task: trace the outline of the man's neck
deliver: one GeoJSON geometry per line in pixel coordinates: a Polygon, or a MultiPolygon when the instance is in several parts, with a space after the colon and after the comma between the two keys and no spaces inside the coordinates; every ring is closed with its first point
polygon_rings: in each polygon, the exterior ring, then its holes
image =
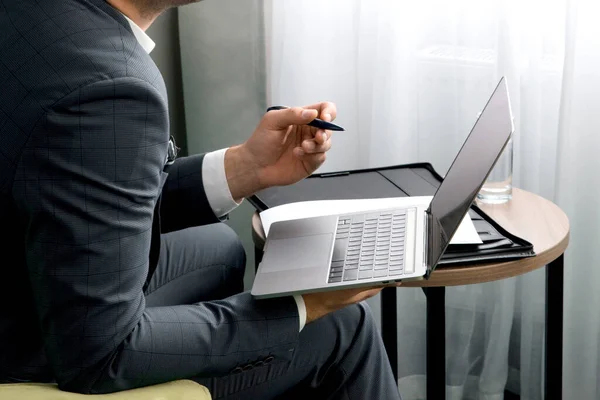
{"type": "Polygon", "coordinates": [[[136,6],[135,1],[129,0],[106,0],[110,5],[125,15],[130,19],[143,30],[146,31],[155,20],[160,15],[160,11],[152,12],[148,10],[143,10],[136,6]]]}

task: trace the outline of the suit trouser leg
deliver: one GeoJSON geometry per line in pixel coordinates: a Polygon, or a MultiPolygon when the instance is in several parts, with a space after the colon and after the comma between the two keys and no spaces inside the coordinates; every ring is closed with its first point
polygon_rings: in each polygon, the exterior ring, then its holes
{"type": "Polygon", "coordinates": [[[246,258],[243,246],[234,231],[223,223],[191,228],[162,235],[159,262],[146,291],[146,305],[150,307],[186,304],[193,304],[198,302],[222,299],[243,291],[243,279],[245,270],[246,258]]]}
{"type": "Polygon", "coordinates": [[[259,365],[227,376],[212,378],[192,378],[197,382],[209,388],[214,399],[264,400],[275,399],[285,400],[316,399],[362,400],[369,399],[385,400],[390,399],[398,400],[400,397],[380,335],[375,326],[371,312],[365,302],[357,305],[347,307],[307,325],[301,333],[291,361],[259,365]]]}
{"type": "MultiPolygon", "coordinates": [[[[278,361],[270,362],[268,358],[253,365],[247,365],[243,371],[220,377],[193,379],[209,388],[214,399],[292,399],[310,396],[316,399],[376,399],[380,400],[400,398],[381,339],[367,303],[348,307],[309,324],[302,331],[290,361],[278,361]]],[[[153,306],[164,306],[220,299],[242,291],[245,259],[243,248],[234,232],[223,223],[163,235],[159,264],[147,290],[147,304],[153,306]]]]}

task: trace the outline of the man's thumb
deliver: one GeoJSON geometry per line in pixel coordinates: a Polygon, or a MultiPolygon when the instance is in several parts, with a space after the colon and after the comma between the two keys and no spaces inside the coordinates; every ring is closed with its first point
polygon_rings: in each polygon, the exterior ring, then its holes
{"type": "Polygon", "coordinates": [[[269,112],[266,117],[267,121],[272,128],[279,129],[284,129],[292,125],[305,125],[318,117],[318,111],[313,109],[306,109],[298,107],[291,108],[269,112]]]}

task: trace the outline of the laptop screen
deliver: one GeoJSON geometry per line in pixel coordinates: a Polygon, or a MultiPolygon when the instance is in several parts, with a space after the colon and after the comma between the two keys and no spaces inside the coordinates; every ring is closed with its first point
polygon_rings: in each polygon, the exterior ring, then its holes
{"type": "Polygon", "coordinates": [[[450,240],[458,228],[503,150],[514,130],[506,81],[502,78],[475,124],[437,191],[430,205],[429,228],[430,234],[428,246],[428,268],[434,266],[438,263],[450,240]]]}

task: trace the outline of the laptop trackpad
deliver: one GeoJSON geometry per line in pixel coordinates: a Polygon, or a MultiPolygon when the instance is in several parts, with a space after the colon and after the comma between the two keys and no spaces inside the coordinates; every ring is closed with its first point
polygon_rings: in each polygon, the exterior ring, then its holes
{"type": "Polygon", "coordinates": [[[308,236],[282,239],[276,239],[269,241],[268,247],[265,251],[261,266],[262,272],[278,272],[308,268],[323,267],[328,267],[332,248],[333,234],[320,234],[308,236]]]}

